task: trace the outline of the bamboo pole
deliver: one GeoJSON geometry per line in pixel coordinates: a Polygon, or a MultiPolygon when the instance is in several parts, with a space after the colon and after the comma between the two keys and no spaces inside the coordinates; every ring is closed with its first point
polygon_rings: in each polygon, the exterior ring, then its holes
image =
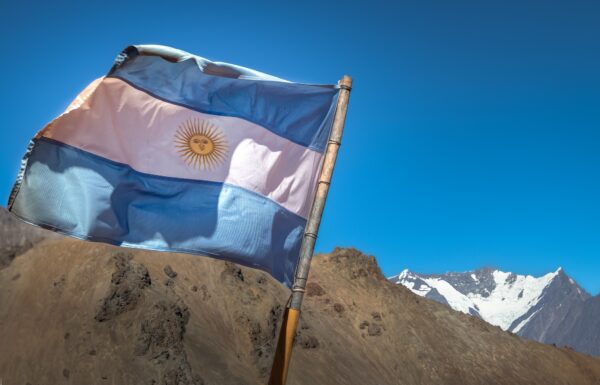
{"type": "Polygon", "coordinates": [[[292,295],[289,303],[285,310],[269,382],[268,385],[285,385],[287,377],[292,350],[293,342],[299,320],[300,310],[305,290],[311,262],[318,232],[330,184],[340,145],[348,107],[349,97],[352,85],[352,77],[344,76],[338,83],[340,89],[335,116],[322,167],[312,208],[309,216],[301,246],[299,260],[292,289],[292,295]]]}

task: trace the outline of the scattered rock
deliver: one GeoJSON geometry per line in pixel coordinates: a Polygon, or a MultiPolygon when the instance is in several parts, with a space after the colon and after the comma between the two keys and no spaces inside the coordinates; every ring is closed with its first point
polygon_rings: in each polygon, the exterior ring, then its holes
{"type": "Polygon", "coordinates": [[[381,313],[377,312],[372,312],[371,315],[373,320],[376,321],[382,321],[382,317],[381,313]]]}
{"type": "Polygon", "coordinates": [[[310,329],[310,327],[304,320],[300,319],[300,329],[302,330],[306,330],[310,329]]]}
{"type": "Polygon", "coordinates": [[[352,272],[352,278],[355,279],[359,278],[360,277],[367,277],[369,274],[367,270],[363,268],[359,268],[358,270],[352,272]]]}
{"type": "Polygon", "coordinates": [[[339,303],[335,303],[333,306],[335,312],[339,313],[343,313],[345,310],[344,306],[343,305],[339,303]]]}
{"type": "Polygon", "coordinates": [[[380,281],[385,281],[386,279],[377,264],[375,257],[366,255],[359,251],[353,248],[335,248],[331,255],[331,260],[341,267],[340,272],[344,274],[348,274],[351,279],[365,278],[370,277],[380,281]]]}
{"type": "Polygon", "coordinates": [[[370,324],[369,322],[365,320],[360,323],[359,328],[362,330],[368,327],[370,324]]]}
{"type": "Polygon", "coordinates": [[[272,362],[272,358],[275,348],[277,333],[277,328],[283,313],[283,307],[280,305],[274,305],[271,309],[267,318],[266,325],[263,326],[264,321],[252,320],[245,315],[238,317],[238,323],[248,328],[248,332],[252,346],[252,352],[255,363],[259,370],[260,375],[264,377],[268,375],[272,362]]]}
{"type": "Polygon", "coordinates": [[[62,373],[65,378],[68,379],[70,376],[70,372],[69,370],[65,368],[66,369],[63,369],[62,373]]]}
{"type": "Polygon", "coordinates": [[[240,267],[237,265],[233,263],[229,262],[225,262],[225,268],[221,274],[221,278],[226,281],[231,281],[244,282],[244,276],[242,271],[240,267]]]}
{"type": "Polygon", "coordinates": [[[198,287],[195,285],[194,285],[190,287],[190,289],[192,292],[196,292],[198,291],[198,287]]]}
{"type": "Polygon", "coordinates": [[[304,349],[315,349],[319,347],[319,342],[317,338],[313,336],[306,335],[300,334],[296,339],[297,343],[304,349]]]}
{"type": "Polygon", "coordinates": [[[141,324],[139,333],[134,350],[135,355],[146,356],[151,362],[153,366],[158,366],[163,374],[160,381],[153,380],[151,384],[172,385],[201,385],[205,383],[199,376],[194,376],[183,345],[185,331],[190,315],[188,308],[177,296],[174,300],[161,300],[154,304],[141,324]]]}
{"type": "Polygon", "coordinates": [[[53,289],[58,292],[61,292],[63,289],[66,283],[66,278],[65,274],[62,274],[58,279],[53,282],[53,289]]]}
{"type": "Polygon", "coordinates": [[[327,293],[325,291],[318,283],[314,282],[309,282],[306,286],[306,294],[308,297],[321,296],[327,293]]]}
{"type": "Polygon", "coordinates": [[[14,281],[20,278],[21,274],[20,273],[18,273],[16,274],[12,277],[13,282],[14,281]]]}
{"type": "Polygon", "coordinates": [[[373,323],[371,323],[368,327],[367,332],[369,336],[380,336],[382,333],[382,329],[380,325],[373,323]]]}
{"type": "Polygon", "coordinates": [[[175,283],[173,279],[166,279],[164,282],[165,286],[170,287],[174,286],[174,282],[175,283]]]}
{"type": "Polygon", "coordinates": [[[160,301],[154,305],[147,317],[142,321],[140,333],[137,342],[135,350],[136,355],[144,355],[149,352],[153,357],[164,356],[168,357],[170,353],[177,355],[183,353],[183,336],[185,332],[185,327],[189,319],[189,310],[182,304],[171,303],[166,301],[160,301]]]}
{"type": "Polygon", "coordinates": [[[207,286],[203,284],[200,289],[201,289],[202,293],[202,299],[205,300],[210,299],[211,297],[210,292],[209,294],[207,286]]]}
{"type": "Polygon", "coordinates": [[[163,270],[164,272],[169,278],[174,279],[177,275],[177,274],[172,268],[170,265],[166,265],[163,270]]]}
{"type": "Polygon", "coordinates": [[[95,349],[91,349],[88,353],[89,355],[94,356],[98,353],[96,351],[95,349]]]}
{"type": "Polygon", "coordinates": [[[107,321],[122,313],[135,308],[141,297],[144,289],[151,285],[151,281],[150,276],[145,266],[132,260],[132,254],[120,251],[115,253],[114,258],[116,270],[112,275],[110,288],[108,293],[104,300],[103,304],[95,317],[97,321],[102,322],[107,321]]]}
{"type": "Polygon", "coordinates": [[[249,333],[251,341],[254,347],[254,354],[259,358],[264,357],[265,353],[269,354],[272,350],[272,346],[269,342],[269,337],[267,333],[263,333],[263,330],[260,322],[256,321],[257,322],[253,322],[250,328],[249,333]]]}

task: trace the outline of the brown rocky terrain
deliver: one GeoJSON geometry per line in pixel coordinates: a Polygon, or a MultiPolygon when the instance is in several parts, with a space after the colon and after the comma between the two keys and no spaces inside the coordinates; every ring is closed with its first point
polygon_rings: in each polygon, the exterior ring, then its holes
{"type": "MultiPolygon", "coordinates": [[[[278,327],[289,292],[266,274],[229,263],[196,256],[133,250],[63,238],[53,238],[34,245],[0,269],[0,376],[3,385],[92,384],[165,384],[265,384],[272,361],[278,327]]],[[[393,384],[562,384],[600,384],[600,360],[569,350],[524,340],[476,318],[456,312],[438,303],[418,297],[405,288],[388,282],[381,273],[374,258],[352,249],[336,249],[333,253],[315,256],[288,380],[289,385],[346,384],[376,385],[393,384]]]]}
{"type": "Polygon", "coordinates": [[[45,238],[52,237],[57,237],[54,233],[40,228],[34,227],[21,221],[7,212],[4,208],[0,207],[0,268],[4,267],[11,263],[12,259],[16,256],[24,252],[30,248],[35,244],[45,238]]]}

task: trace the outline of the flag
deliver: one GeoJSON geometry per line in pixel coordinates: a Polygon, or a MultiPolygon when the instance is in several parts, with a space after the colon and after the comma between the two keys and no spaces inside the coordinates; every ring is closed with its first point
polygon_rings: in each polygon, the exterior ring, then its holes
{"type": "Polygon", "coordinates": [[[330,132],[339,90],[337,86],[293,83],[240,66],[215,62],[169,47],[141,45],[128,47],[120,54],[107,75],[91,83],[62,114],[40,131],[30,142],[8,204],[13,213],[27,222],[77,238],[136,248],[197,254],[231,261],[263,270],[288,286],[292,283],[304,230],[312,203],[325,149],[330,132]]]}

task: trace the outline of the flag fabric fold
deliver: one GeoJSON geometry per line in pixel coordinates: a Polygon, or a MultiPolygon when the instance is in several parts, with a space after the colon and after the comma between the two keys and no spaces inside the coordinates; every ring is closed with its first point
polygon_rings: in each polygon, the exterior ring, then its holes
{"type": "Polygon", "coordinates": [[[199,254],[235,262],[266,271],[290,287],[332,122],[338,93],[337,86],[293,83],[236,65],[213,62],[176,49],[160,46],[131,46],[123,51],[108,74],[89,85],[62,114],[43,129],[32,139],[9,200],[9,209],[25,221],[78,238],[130,247],[199,254]]]}

